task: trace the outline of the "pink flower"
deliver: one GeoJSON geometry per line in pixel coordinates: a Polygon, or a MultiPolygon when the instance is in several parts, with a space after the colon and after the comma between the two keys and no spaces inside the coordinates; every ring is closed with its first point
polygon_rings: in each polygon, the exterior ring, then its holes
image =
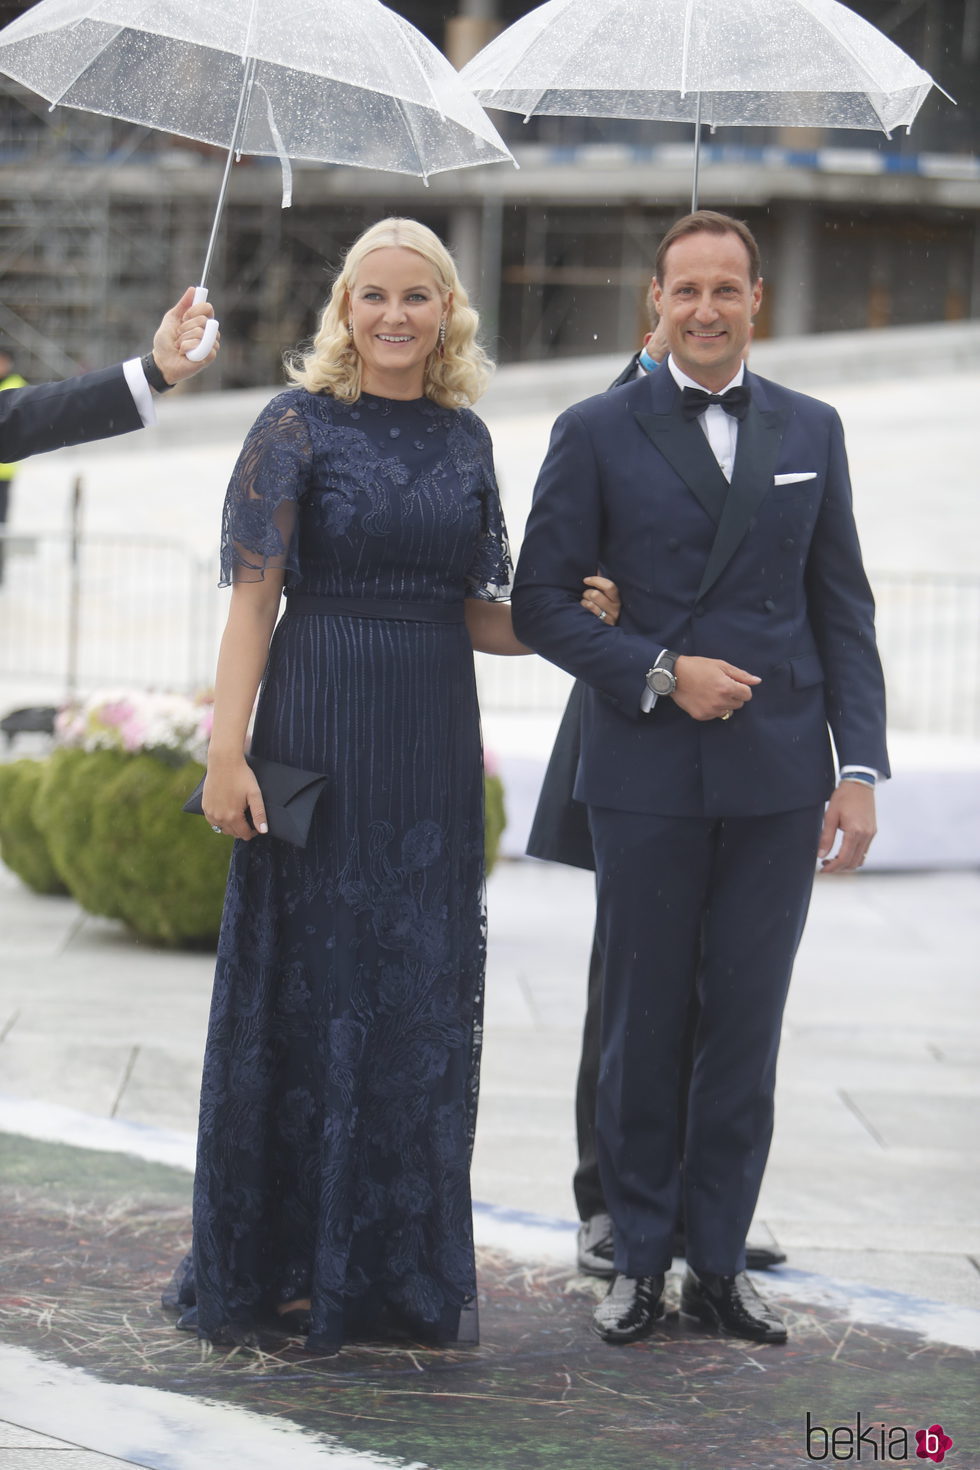
{"type": "Polygon", "coordinates": [[[111,727],[115,726],[122,728],[132,716],[133,712],[131,704],[123,699],[104,703],[96,713],[97,719],[105,725],[111,727]]]}
{"type": "Polygon", "coordinates": [[[141,749],[145,735],[145,727],[135,712],[130,712],[126,719],[120,723],[120,735],[123,747],[128,752],[133,753],[141,749]]]}

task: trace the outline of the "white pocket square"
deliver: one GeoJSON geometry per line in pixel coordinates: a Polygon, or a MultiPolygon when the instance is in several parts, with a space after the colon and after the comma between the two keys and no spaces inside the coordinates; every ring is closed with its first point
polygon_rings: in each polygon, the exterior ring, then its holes
{"type": "Polygon", "coordinates": [[[774,485],[778,486],[791,484],[811,480],[817,477],[817,472],[792,472],[774,475],[774,485]]]}

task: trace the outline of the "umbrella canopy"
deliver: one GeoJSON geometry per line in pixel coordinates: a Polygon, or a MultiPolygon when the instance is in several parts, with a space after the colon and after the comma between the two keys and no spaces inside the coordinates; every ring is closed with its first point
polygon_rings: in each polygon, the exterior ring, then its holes
{"type": "Polygon", "coordinates": [[[911,122],[933,84],[932,78],[871,24],[835,0],[549,0],[503,32],[466,65],[460,76],[484,105],[525,114],[578,115],[696,122],[699,118],[710,125],[823,126],[890,130],[911,122]]]}
{"type": "Polygon", "coordinates": [[[425,176],[436,172],[511,158],[493,126],[443,55],[404,19],[375,0],[371,0],[185,0],[42,0],[0,32],[0,69],[51,102],[116,117],[251,154],[315,160],[425,176]]]}

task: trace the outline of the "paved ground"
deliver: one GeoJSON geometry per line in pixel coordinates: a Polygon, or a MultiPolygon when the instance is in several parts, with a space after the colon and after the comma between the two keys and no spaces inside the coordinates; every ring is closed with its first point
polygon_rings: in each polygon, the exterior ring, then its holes
{"type": "MultiPolygon", "coordinates": [[[[976,1167],[980,1130],[980,1031],[976,956],[980,947],[980,873],[963,872],[820,879],[791,997],[781,1060],[777,1133],[755,1233],[772,1236],[790,1255],[789,1267],[767,1279],[767,1287],[799,1315],[804,1350],[785,1389],[799,1409],[857,1320],[892,1324],[873,1331],[877,1368],[944,1343],[980,1348],[980,1189],[976,1167]],[[813,1352],[814,1333],[832,1350],[813,1352]]],[[[206,955],[166,954],[137,944],[115,925],[86,917],[69,900],[33,897],[0,871],[0,927],[5,937],[0,996],[0,1128],[15,1179],[23,1136],[70,1137],[95,1149],[124,1147],[127,1124],[188,1160],[212,964],[206,955]]],[[[571,1272],[572,1231],[521,1214],[571,1220],[572,1096],[591,917],[589,876],[526,861],[500,865],[489,884],[491,936],[484,1080],[474,1176],[475,1197],[501,1209],[479,1212],[492,1324],[508,1319],[513,1271],[502,1287],[493,1252],[502,1242],[518,1255],[551,1261],[552,1274],[532,1296],[525,1336],[561,1332],[563,1359],[580,1393],[600,1378],[614,1394],[629,1394],[638,1359],[612,1352],[598,1357],[588,1340],[589,1288],[571,1272]]],[[[120,1451],[90,1404],[106,1371],[69,1385],[76,1398],[67,1400],[57,1374],[70,1371],[26,1351],[44,1347],[43,1334],[4,1332],[0,1354],[22,1354],[0,1365],[1,1470],[106,1470],[120,1451]]],[[[75,1236],[36,1248],[32,1292],[105,1235],[106,1271],[119,1276],[122,1242],[148,1228],[105,1205],[89,1218],[98,1178],[109,1193],[126,1191],[105,1172],[107,1155],[67,1151],[90,1171],[84,1198],[54,1212],[75,1236]]],[[[689,1462],[675,1445],[668,1462],[714,1469],[807,1464],[800,1443],[790,1457],[742,1458],[722,1429],[747,1409],[727,1358],[710,1382],[718,1445],[689,1462]]],[[[325,1444],[323,1416],[304,1418],[284,1387],[271,1407],[266,1395],[242,1390],[221,1432],[243,1467],[240,1416],[248,1406],[285,1414],[325,1444]]],[[[966,1434],[963,1375],[963,1357],[948,1361],[928,1401],[959,1415],[959,1444],[966,1434]]],[[[481,1352],[479,1393],[500,1395],[486,1374],[512,1374],[524,1360],[505,1333],[481,1352]]],[[[648,1349],[671,1374],[705,1370],[688,1345],[670,1360],[671,1330],[648,1349]]],[[[456,1459],[441,1444],[431,1466],[483,1470],[498,1463],[553,1464],[555,1459],[456,1459]]],[[[377,1437],[342,1438],[346,1446],[413,1444],[402,1419],[377,1437]]],[[[930,1412],[893,1388],[882,1399],[899,1420],[930,1412]]],[[[191,1383],[184,1376],[175,1392],[215,1397],[215,1381],[191,1383]]],[[[122,1460],[135,1464],[195,1466],[177,1457],[122,1460]]],[[[554,1455],[568,1428],[557,1422],[546,1431],[554,1455]]],[[[494,1433],[508,1435],[508,1409],[500,1399],[494,1433]]],[[[605,1470],[621,1463],[611,1449],[591,1463],[605,1470]]],[[[575,1396],[584,1424],[599,1411],[575,1396]]],[[[115,1382],[141,1382],[140,1375],[119,1370],[115,1382]]],[[[48,1162],[42,1182],[66,1177],[48,1162]]],[[[537,1410],[554,1401],[550,1377],[537,1410]]],[[[299,1370],[275,1359],[289,1383],[299,1370]]],[[[651,1406],[647,1428],[667,1421],[651,1406]]],[[[15,1197],[31,1203],[30,1179],[15,1197]]],[[[579,1461],[566,1444],[563,1469],[579,1461]]],[[[685,1415],[668,1414],[671,1435],[685,1415]]],[[[372,1463],[404,1466],[402,1455],[372,1463]]]]}

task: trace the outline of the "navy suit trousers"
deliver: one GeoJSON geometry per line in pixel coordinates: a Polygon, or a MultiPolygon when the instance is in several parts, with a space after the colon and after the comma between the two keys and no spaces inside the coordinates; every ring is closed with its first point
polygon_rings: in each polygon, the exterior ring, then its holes
{"type": "Polygon", "coordinates": [[[776,1064],[782,1016],[793,963],[809,907],[823,804],[764,816],[714,819],[660,816],[589,807],[598,879],[597,937],[605,963],[597,1118],[599,1164],[603,1188],[615,1229],[615,1267],[632,1277],[667,1271],[682,1185],[676,1138],[684,1078],[685,1030],[693,990],[701,1004],[688,1091],[683,1180],[689,1262],[694,1269],[728,1275],[744,1268],[744,1245],[760,1189],[771,1137],[776,1064]]]}

